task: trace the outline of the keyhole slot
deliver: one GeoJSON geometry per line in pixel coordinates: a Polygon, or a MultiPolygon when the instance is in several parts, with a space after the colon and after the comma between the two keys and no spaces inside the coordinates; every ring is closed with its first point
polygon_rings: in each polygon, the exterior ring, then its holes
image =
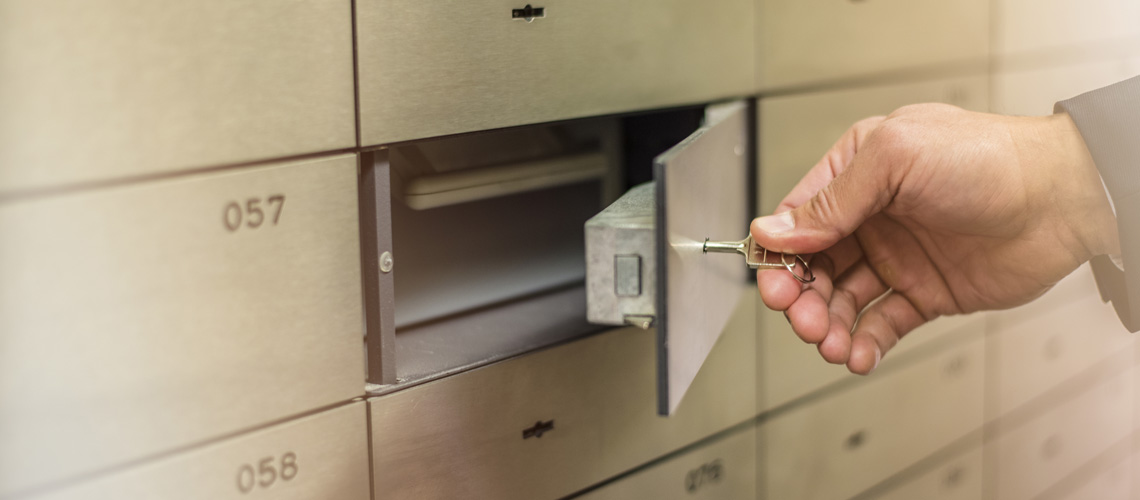
{"type": "Polygon", "coordinates": [[[518,9],[512,9],[512,19],[519,20],[524,20],[531,23],[534,19],[545,17],[545,7],[534,7],[528,3],[524,8],[518,9]]]}
{"type": "Polygon", "coordinates": [[[865,442],[867,438],[865,430],[858,430],[850,435],[844,442],[844,447],[849,450],[854,450],[860,448],[865,442]]]}

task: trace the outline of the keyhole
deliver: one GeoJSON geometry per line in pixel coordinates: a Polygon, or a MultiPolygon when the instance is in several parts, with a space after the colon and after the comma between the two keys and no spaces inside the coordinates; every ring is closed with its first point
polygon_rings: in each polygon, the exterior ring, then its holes
{"type": "Polygon", "coordinates": [[[528,3],[523,9],[512,9],[512,19],[523,20],[530,22],[537,18],[541,18],[545,17],[545,8],[541,7],[534,7],[528,3]]]}
{"type": "Polygon", "coordinates": [[[1057,359],[1061,353],[1061,348],[1060,341],[1056,336],[1048,338],[1044,347],[1044,355],[1046,360],[1052,361],[1057,359]]]}
{"type": "Polygon", "coordinates": [[[960,466],[953,466],[947,473],[943,482],[946,489],[951,489],[961,483],[965,472],[960,466]]]}
{"type": "Polygon", "coordinates": [[[1061,452],[1062,444],[1060,438],[1055,435],[1050,435],[1043,443],[1041,449],[1041,454],[1045,459],[1050,460],[1056,456],[1061,452]]]}

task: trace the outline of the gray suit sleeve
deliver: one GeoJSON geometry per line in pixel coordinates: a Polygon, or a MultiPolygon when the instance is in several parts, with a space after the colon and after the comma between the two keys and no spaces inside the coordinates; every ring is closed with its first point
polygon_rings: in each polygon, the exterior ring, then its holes
{"type": "Polygon", "coordinates": [[[1112,303],[1123,324],[1132,332],[1140,331],[1140,76],[1057,103],[1054,112],[1067,112],[1076,124],[1109,192],[1116,212],[1124,270],[1119,269],[1107,256],[1096,256],[1091,263],[1102,299],[1112,303]]]}

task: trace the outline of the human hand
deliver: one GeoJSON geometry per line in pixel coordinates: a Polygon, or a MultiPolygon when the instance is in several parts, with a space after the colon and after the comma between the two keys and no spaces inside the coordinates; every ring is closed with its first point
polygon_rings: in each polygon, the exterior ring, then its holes
{"type": "Polygon", "coordinates": [[[1093,256],[1120,252],[1114,216],[1096,168],[1073,122],[1065,113],[1048,117],[1010,117],[966,111],[950,105],[926,104],[903,107],[886,117],[869,118],[855,124],[786,196],[773,215],[753,220],[750,233],[760,245],[779,252],[809,255],[816,281],[803,286],[784,270],[758,270],[758,285],[766,306],[784,312],[798,337],[816,345],[827,362],[846,364],[851,373],[866,374],[875,368],[883,355],[911,330],[940,316],[1013,307],[1033,300],[1093,256]]]}

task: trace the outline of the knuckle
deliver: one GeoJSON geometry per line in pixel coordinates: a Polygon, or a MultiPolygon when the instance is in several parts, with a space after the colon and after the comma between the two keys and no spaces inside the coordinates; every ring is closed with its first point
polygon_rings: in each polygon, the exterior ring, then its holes
{"type": "Polygon", "coordinates": [[[886,119],[886,116],[882,115],[877,115],[862,119],[855,123],[851,128],[857,130],[872,129],[876,127],[886,119]]]}
{"type": "Polygon", "coordinates": [[[859,310],[857,298],[853,292],[846,288],[840,288],[835,291],[836,295],[836,299],[850,306],[850,307],[856,314],[860,312],[859,310]]]}
{"type": "Polygon", "coordinates": [[[888,119],[868,138],[867,151],[873,160],[863,164],[867,167],[880,170],[877,174],[886,178],[891,178],[900,172],[907,170],[922,153],[923,148],[927,146],[926,133],[922,123],[903,119],[888,119]]]}
{"type": "Polygon", "coordinates": [[[887,116],[888,119],[903,117],[908,117],[938,115],[960,111],[961,108],[949,104],[932,102],[924,103],[909,104],[898,108],[887,116]]]}
{"type": "Polygon", "coordinates": [[[819,276],[825,276],[829,278],[833,277],[835,273],[835,267],[834,262],[831,257],[824,253],[818,253],[810,258],[810,263],[813,268],[814,273],[819,276]]]}
{"type": "Polygon", "coordinates": [[[837,191],[829,185],[822,189],[813,197],[809,201],[806,207],[807,211],[816,229],[832,232],[834,237],[838,238],[842,236],[840,225],[842,218],[842,200],[838,199],[837,191]]]}

